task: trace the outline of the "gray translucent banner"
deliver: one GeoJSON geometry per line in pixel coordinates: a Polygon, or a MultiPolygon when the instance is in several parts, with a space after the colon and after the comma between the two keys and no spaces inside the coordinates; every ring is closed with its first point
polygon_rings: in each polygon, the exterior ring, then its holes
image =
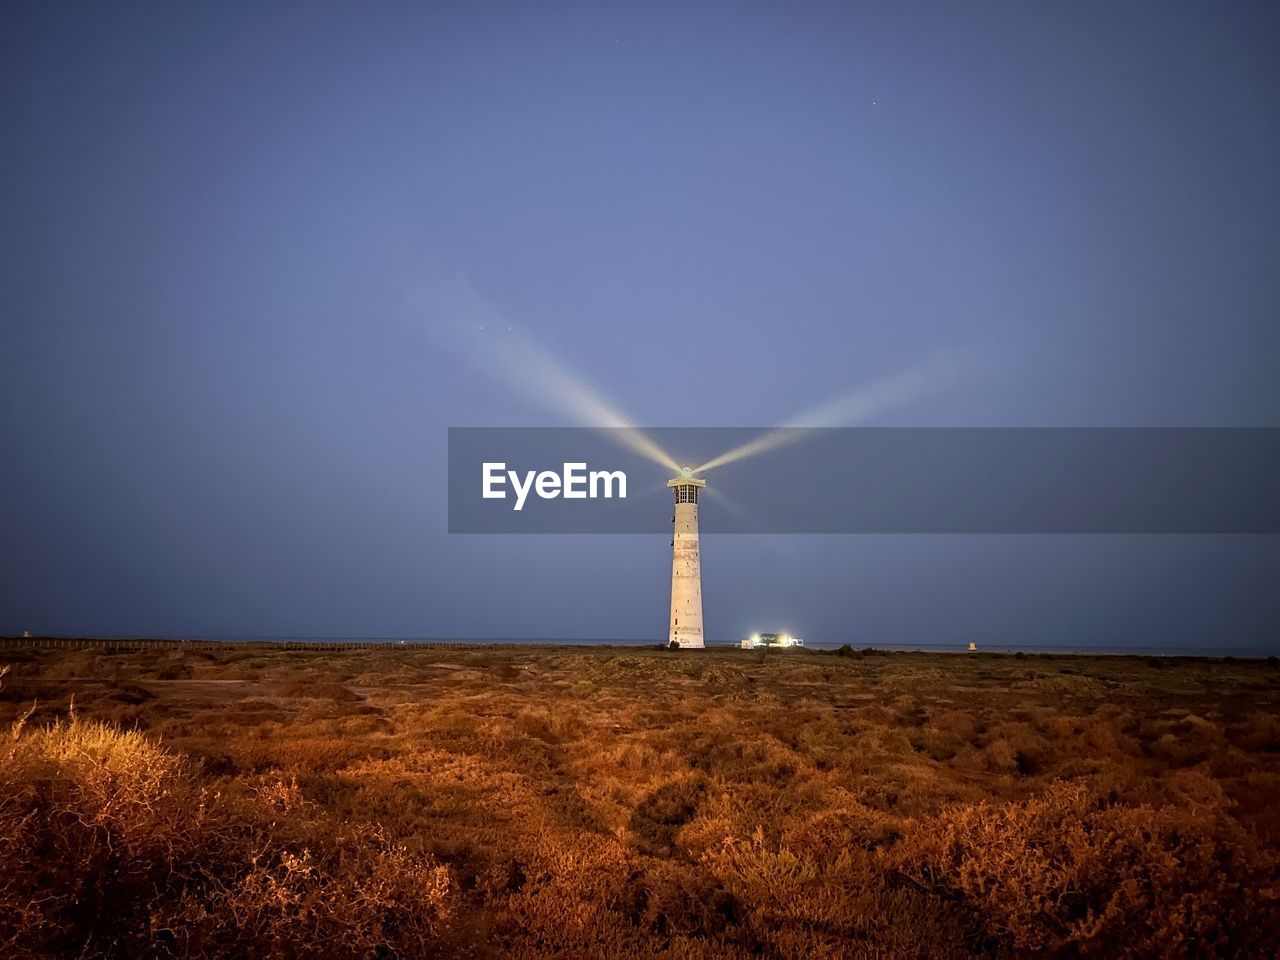
{"type": "Polygon", "coordinates": [[[650,428],[642,432],[572,428],[453,428],[449,430],[448,530],[457,533],[667,533],[674,499],[665,482],[676,475],[674,465],[712,466],[696,473],[708,482],[699,495],[699,527],[706,533],[1280,533],[1280,428],[842,428],[838,429],[650,428]],[[490,498],[484,497],[485,463],[489,464],[490,498]],[[618,471],[625,475],[625,497],[619,495],[618,471]],[[519,511],[517,486],[528,491],[519,511]],[[581,496],[563,497],[566,475],[570,492],[581,496]]]}

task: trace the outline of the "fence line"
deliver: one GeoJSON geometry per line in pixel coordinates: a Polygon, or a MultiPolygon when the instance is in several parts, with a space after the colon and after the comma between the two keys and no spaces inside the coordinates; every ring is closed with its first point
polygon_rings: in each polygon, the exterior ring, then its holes
{"type": "Polygon", "coordinates": [[[435,650],[474,651],[529,648],[532,644],[434,641],[376,641],[362,642],[336,641],[294,641],[288,640],[266,641],[154,639],[150,638],[130,639],[22,637],[0,638],[0,650],[96,650],[119,653],[152,650],[229,651],[287,651],[344,652],[393,649],[402,650],[435,650]]]}

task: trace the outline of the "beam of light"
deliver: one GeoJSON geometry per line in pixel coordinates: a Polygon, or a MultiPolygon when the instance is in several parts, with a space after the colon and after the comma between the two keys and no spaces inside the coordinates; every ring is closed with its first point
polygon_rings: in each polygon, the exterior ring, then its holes
{"type": "Polygon", "coordinates": [[[853,426],[939,391],[950,385],[967,366],[963,355],[952,351],[938,352],[922,363],[883,380],[877,381],[802,412],[782,426],[740,446],[719,455],[696,468],[697,474],[802,440],[813,430],[828,427],[853,426]]]}
{"type": "Polygon", "coordinates": [[[505,372],[504,380],[524,392],[530,399],[571,418],[580,425],[608,430],[607,436],[634,452],[678,474],[681,465],[598,392],[518,331],[509,330],[494,342],[493,358],[505,372]]]}
{"type": "Polygon", "coordinates": [[[459,335],[457,343],[468,360],[484,372],[550,412],[568,417],[578,425],[600,429],[604,435],[635,453],[675,473],[681,468],[677,461],[596,390],[519,330],[495,307],[464,281],[437,286],[429,304],[434,312],[443,313],[459,335]]]}

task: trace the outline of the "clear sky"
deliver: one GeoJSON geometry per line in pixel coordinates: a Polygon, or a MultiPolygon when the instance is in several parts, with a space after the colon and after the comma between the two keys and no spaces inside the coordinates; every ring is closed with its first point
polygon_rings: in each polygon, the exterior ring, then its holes
{"type": "MultiPolygon", "coordinates": [[[[1270,3],[617,3],[87,4],[36,2],[6,4],[0,63],[0,633],[664,637],[670,559],[666,536],[450,537],[445,531],[446,427],[570,424],[488,361],[484,336],[459,343],[456,293],[588,382],[640,424],[772,426],[844,392],[955,349],[977,360],[947,388],[879,416],[881,425],[1280,426],[1280,7],[1270,3]]],[[[1273,537],[719,537],[703,544],[708,639],[782,628],[822,641],[1280,646],[1280,546],[1273,537]]]]}

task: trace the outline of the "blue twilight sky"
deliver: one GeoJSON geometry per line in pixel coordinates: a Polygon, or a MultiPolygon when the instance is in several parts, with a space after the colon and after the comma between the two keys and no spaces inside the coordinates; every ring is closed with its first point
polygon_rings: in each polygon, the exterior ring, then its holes
{"type": "MultiPolygon", "coordinates": [[[[970,358],[953,383],[875,418],[879,425],[1280,425],[1280,7],[1270,3],[546,3],[177,4],[7,3],[0,42],[0,633],[664,637],[670,556],[666,536],[452,537],[445,532],[446,427],[573,424],[495,360],[508,333],[584,379],[640,424],[765,426],[949,350],[970,358]]],[[[826,643],[997,642],[1280,647],[1280,537],[776,537],[717,536],[703,545],[708,639],[779,627],[826,643]]]]}

